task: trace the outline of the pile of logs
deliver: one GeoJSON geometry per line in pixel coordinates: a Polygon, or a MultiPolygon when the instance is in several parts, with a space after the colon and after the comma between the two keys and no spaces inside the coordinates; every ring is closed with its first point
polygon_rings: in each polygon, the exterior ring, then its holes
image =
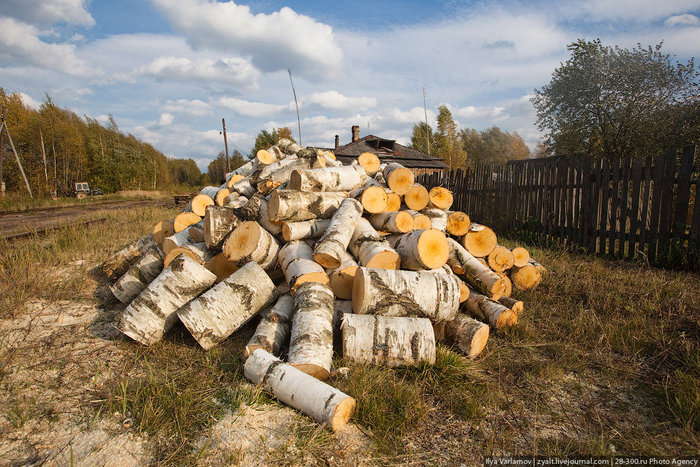
{"type": "Polygon", "coordinates": [[[436,362],[436,341],[447,341],[473,359],[483,351],[491,329],[500,330],[517,324],[524,303],[512,297],[512,291],[536,287],[545,269],[529,257],[527,249],[499,247],[496,234],[488,227],[471,222],[468,214],[452,210],[452,192],[439,186],[429,190],[414,182],[413,172],[397,163],[382,165],[376,155],[364,152],[352,165],[341,165],[331,152],[305,148],[284,139],[229,175],[221,187],[205,187],[176,218],[159,222],[150,234],[118,251],[103,264],[103,270],[114,282],[110,290],[126,306],[118,326],[123,333],[144,345],[155,344],[179,320],[205,350],[217,345],[254,318],[259,322],[243,353],[246,377],[279,399],[335,429],[347,423],[355,407],[354,399],[323,382],[331,375],[334,343],[346,361],[397,366],[436,362]]]}

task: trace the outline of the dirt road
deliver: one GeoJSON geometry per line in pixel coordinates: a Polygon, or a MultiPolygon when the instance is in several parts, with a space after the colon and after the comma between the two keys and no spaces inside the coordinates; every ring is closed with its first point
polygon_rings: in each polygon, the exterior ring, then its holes
{"type": "Polygon", "coordinates": [[[29,232],[41,232],[61,226],[79,223],[99,218],[99,212],[147,206],[165,206],[173,203],[169,199],[164,200],[140,200],[128,201],[124,200],[106,203],[81,205],[62,208],[48,208],[25,211],[26,212],[0,213],[0,238],[13,238],[29,232]]]}

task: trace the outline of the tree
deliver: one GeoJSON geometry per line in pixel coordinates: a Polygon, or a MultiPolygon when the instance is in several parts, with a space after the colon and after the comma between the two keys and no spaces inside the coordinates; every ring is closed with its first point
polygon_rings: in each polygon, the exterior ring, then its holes
{"type": "Polygon", "coordinates": [[[214,184],[221,184],[225,181],[226,165],[226,160],[224,152],[220,151],[217,157],[213,161],[209,163],[207,172],[210,182],[214,184]]]}
{"type": "Polygon", "coordinates": [[[521,136],[515,131],[513,133],[505,132],[495,125],[478,133],[475,129],[466,128],[460,131],[459,136],[461,143],[467,154],[470,161],[481,163],[499,163],[503,164],[510,160],[521,160],[529,158],[530,151],[521,136]]]}
{"type": "Polygon", "coordinates": [[[439,112],[437,120],[437,132],[435,135],[436,155],[442,159],[451,169],[465,166],[467,154],[460,141],[457,134],[457,124],[455,123],[449,110],[444,104],[438,107],[439,112]]]}
{"type": "Polygon", "coordinates": [[[644,48],[640,45],[631,50],[603,45],[599,39],[590,42],[581,39],[567,46],[572,56],[554,71],[550,83],[535,92],[532,102],[536,109],[539,128],[547,133],[547,142],[556,155],[582,153],[598,156],[619,156],[623,157],[659,153],[700,139],[700,76],[692,58],[685,64],[672,61],[669,55],[661,52],[662,45],[644,48]]]}
{"type": "Polygon", "coordinates": [[[424,122],[418,122],[413,125],[413,130],[411,138],[411,147],[424,153],[435,154],[436,152],[435,139],[432,128],[424,122]],[[428,137],[430,142],[430,150],[428,150],[428,137]]]}
{"type": "Polygon", "coordinates": [[[292,136],[291,131],[288,127],[282,127],[284,128],[273,129],[271,133],[264,129],[259,132],[257,136],[253,147],[248,157],[252,159],[256,157],[258,150],[263,149],[267,149],[277,143],[282,138],[286,138],[296,142],[292,136]]]}

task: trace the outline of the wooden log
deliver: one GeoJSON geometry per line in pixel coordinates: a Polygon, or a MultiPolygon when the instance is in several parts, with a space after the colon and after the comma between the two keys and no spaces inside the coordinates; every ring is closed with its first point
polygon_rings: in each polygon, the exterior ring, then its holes
{"type": "Polygon", "coordinates": [[[514,287],[522,291],[537,287],[540,283],[542,279],[541,274],[533,264],[529,264],[523,267],[513,267],[510,272],[510,277],[514,287]]]}
{"type": "Polygon", "coordinates": [[[189,232],[189,226],[188,228],[175,234],[168,237],[163,241],[162,250],[164,253],[166,255],[175,248],[184,246],[191,243],[189,232]]]}
{"type": "Polygon", "coordinates": [[[237,193],[233,191],[229,196],[226,201],[225,207],[234,209],[238,209],[244,206],[248,202],[248,198],[237,193]]]}
{"type": "Polygon", "coordinates": [[[280,245],[274,237],[258,223],[254,221],[246,221],[241,224],[229,235],[224,244],[223,251],[228,258],[241,266],[250,261],[254,261],[265,269],[271,269],[275,266],[280,248],[280,245]]]}
{"type": "Polygon", "coordinates": [[[369,152],[364,152],[358,156],[357,162],[365,171],[367,175],[372,176],[380,170],[380,161],[377,155],[373,153],[369,152]]]}
{"type": "Polygon", "coordinates": [[[490,228],[476,223],[471,223],[469,232],[462,238],[462,245],[475,257],[487,257],[497,245],[497,236],[490,228]]]}
{"type": "MultiPolygon", "coordinates": [[[[257,176],[257,181],[262,182],[267,180],[271,182],[273,181],[273,174],[281,171],[287,167],[294,166],[290,171],[299,166],[299,159],[295,156],[289,156],[266,166],[261,168],[257,176]]],[[[265,189],[270,188],[274,188],[273,184],[260,186],[265,189]]],[[[308,167],[308,163],[303,163],[301,167],[308,167]]],[[[276,181],[279,177],[275,177],[276,181]]]]}
{"type": "Polygon", "coordinates": [[[358,268],[353,286],[353,309],[356,314],[377,314],[393,316],[425,316],[435,322],[453,320],[459,307],[460,290],[458,278],[453,275],[443,274],[436,274],[425,271],[390,270],[367,268],[358,268]]]}
{"type": "Polygon", "coordinates": [[[405,211],[409,213],[413,216],[414,222],[414,230],[426,230],[432,228],[432,222],[430,218],[424,214],[411,210],[405,211]]]}
{"type": "Polygon", "coordinates": [[[204,222],[204,241],[208,249],[220,249],[229,233],[238,226],[241,222],[235,214],[233,209],[225,206],[208,206],[205,213],[204,222]]]}
{"type": "Polygon", "coordinates": [[[314,260],[312,248],[303,240],[290,241],[280,249],[278,260],[282,271],[285,277],[287,285],[292,292],[296,292],[299,286],[306,282],[315,282],[323,284],[328,284],[330,280],[323,267],[314,260]]]}
{"type": "Polygon", "coordinates": [[[516,315],[520,315],[524,310],[524,303],[521,301],[511,297],[504,296],[498,299],[499,303],[500,303],[513,311],[516,315]]]}
{"type": "Polygon", "coordinates": [[[414,224],[413,216],[406,211],[399,211],[395,212],[382,212],[369,216],[369,220],[373,227],[379,231],[395,233],[406,233],[413,230],[414,224]]]}
{"type": "MultiPolygon", "coordinates": [[[[510,297],[512,294],[512,282],[506,272],[496,272],[501,278],[503,280],[504,284],[504,290],[501,298],[504,297],[510,297]]],[[[497,300],[496,298],[490,297],[491,298],[495,300],[497,300]]]]}
{"type": "Polygon", "coordinates": [[[330,167],[292,171],[289,178],[288,189],[303,191],[319,191],[323,192],[328,191],[334,192],[341,191],[350,191],[360,187],[363,185],[366,174],[363,168],[358,165],[330,167]]]}
{"type": "Polygon", "coordinates": [[[159,222],[155,225],[152,233],[155,241],[160,246],[162,246],[164,239],[174,234],[175,233],[174,229],[173,220],[164,220],[159,222]]]}
{"type": "Polygon", "coordinates": [[[163,253],[156,245],[144,253],[127,272],[118,279],[115,284],[110,286],[111,293],[122,303],[128,304],[146,288],[148,284],[156,278],[163,268],[163,253]]]}
{"type": "Polygon", "coordinates": [[[373,214],[385,211],[387,206],[387,199],[388,201],[386,190],[380,186],[368,186],[363,188],[357,189],[349,193],[349,196],[357,200],[362,204],[364,211],[373,214]]]}
{"type": "Polygon", "coordinates": [[[177,215],[176,215],[173,221],[173,228],[175,233],[178,233],[184,230],[190,226],[197,223],[201,220],[201,216],[192,212],[183,212],[177,215]]]}
{"type": "Polygon", "coordinates": [[[296,222],[286,222],[282,224],[282,237],[286,242],[310,238],[318,238],[322,236],[327,229],[330,223],[330,219],[311,219],[311,220],[296,222]]]}
{"type": "Polygon", "coordinates": [[[268,202],[263,194],[258,192],[251,197],[243,206],[234,211],[239,218],[248,221],[256,221],[269,232],[274,235],[281,233],[282,227],[279,225],[272,222],[269,217],[268,202]]]}
{"type": "Polygon", "coordinates": [[[228,196],[230,196],[231,192],[232,191],[228,188],[222,188],[217,192],[215,200],[215,205],[220,206],[225,206],[227,203],[228,196]]]}
{"type": "Polygon", "coordinates": [[[530,258],[528,262],[528,264],[530,264],[536,268],[540,274],[541,276],[545,276],[547,273],[547,269],[535,260],[531,258],[530,258]]]}
{"type": "Polygon", "coordinates": [[[202,219],[199,223],[194,224],[187,229],[188,236],[189,234],[190,243],[199,243],[204,242],[204,224],[202,219]]]}
{"type": "Polygon", "coordinates": [[[239,269],[239,266],[234,262],[229,260],[222,251],[215,254],[210,254],[205,258],[204,265],[207,269],[216,275],[216,283],[221,282],[239,269]]]}
{"type": "Polygon", "coordinates": [[[334,432],[347,424],[355,408],[355,399],[278,359],[263,349],[256,349],[246,361],[244,371],[245,377],[255,384],[262,385],[265,391],[284,403],[300,411],[319,423],[328,424],[334,432]]]}
{"type": "Polygon", "coordinates": [[[528,264],[530,260],[530,256],[528,250],[522,247],[516,247],[511,250],[513,257],[513,265],[518,267],[522,267],[528,264]]]}
{"type": "Polygon", "coordinates": [[[177,310],[209,287],[214,283],[216,276],[209,271],[200,264],[185,255],[180,255],[171,262],[127,307],[123,313],[117,327],[125,334],[135,340],[145,345],[150,345],[160,340],[177,320],[177,310]]]}
{"type": "Polygon", "coordinates": [[[329,284],[336,297],[342,300],[350,300],[352,297],[352,287],[356,271],[359,266],[352,256],[347,252],[345,252],[341,261],[340,265],[329,273],[330,280],[329,284]]]}
{"type": "Polygon", "coordinates": [[[501,297],[505,289],[505,285],[503,279],[489,268],[472,255],[454,239],[448,238],[449,249],[448,264],[456,274],[464,278],[467,283],[482,293],[495,300],[501,297]]]}
{"type": "Polygon", "coordinates": [[[421,213],[429,218],[431,222],[432,229],[436,229],[445,232],[447,227],[448,218],[448,214],[444,210],[433,208],[426,208],[421,211],[421,213]]]}
{"type": "Polygon", "coordinates": [[[202,189],[199,194],[192,198],[190,206],[193,213],[197,214],[201,219],[205,214],[206,207],[210,205],[214,205],[217,192],[219,191],[218,187],[211,186],[207,186],[202,189]]]}
{"type": "Polygon", "coordinates": [[[288,357],[288,361],[291,365],[304,372],[321,380],[327,379],[330,374],[333,351],[333,334],[332,321],[334,312],[335,298],[330,288],[323,284],[312,282],[307,282],[300,285],[296,292],[288,357]]]}
{"type": "Polygon", "coordinates": [[[400,195],[405,195],[414,183],[414,175],[412,171],[397,163],[388,163],[383,170],[383,175],[389,188],[394,192],[400,195]]]}
{"type": "Polygon", "coordinates": [[[155,240],[153,234],[148,234],[122,247],[108,257],[102,264],[102,270],[110,280],[115,280],[122,276],[138,259],[141,255],[152,248],[157,245],[155,240]]]}
{"type": "Polygon", "coordinates": [[[284,159],[287,155],[283,152],[276,146],[272,146],[266,150],[261,148],[256,154],[256,158],[259,165],[269,165],[279,160],[284,159]]]}
{"type": "Polygon", "coordinates": [[[363,207],[356,199],[348,198],[343,201],[336,212],[332,216],[331,221],[327,229],[321,238],[315,244],[313,257],[316,262],[327,268],[337,268],[340,264],[349,243],[355,230],[358,221],[363,212],[363,207]]]}
{"type": "MultiPolygon", "coordinates": [[[[238,176],[242,177],[246,177],[252,174],[257,168],[257,160],[254,159],[249,161],[231,172],[226,174],[225,178],[228,184],[232,178],[238,176]]],[[[228,187],[231,188],[230,184],[228,187]]]]}
{"type": "Polygon", "coordinates": [[[470,358],[473,359],[480,355],[485,347],[489,336],[490,326],[472,318],[462,313],[458,313],[454,320],[445,323],[445,334],[446,340],[452,343],[470,358]]]}
{"type": "Polygon", "coordinates": [[[291,190],[277,190],[272,193],[268,206],[268,211],[270,219],[274,222],[283,222],[308,220],[318,218],[331,218],[342,202],[347,197],[347,193],[341,192],[302,192],[291,190]]]}
{"type": "Polygon", "coordinates": [[[172,249],[164,256],[164,267],[166,267],[179,255],[183,254],[203,265],[208,252],[205,243],[201,242],[202,243],[188,243],[182,246],[179,246],[172,249]]]}
{"type": "Polygon", "coordinates": [[[460,211],[447,211],[448,215],[446,229],[448,233],[457,237],[460,237],[467,234],[469,230],[471,223],[470,219],[468,215],[460,211]]]}
{"type": "Polygon", "coordinates": [[[232,174],[232,176],[228,179],[226,185],[226,189],[227,187],[231,193],[235,192],[233,188],[233,185],[239,181],[245,178],[245,176],[240,174],[232,174]]]}
{"type": "Polygon", "coordinates": [[[334,337],[337,337],[339,344],[342,339],[341,332],[341,327],[344,315],[347,314],[353,314],[352,305],[352,300],[335,300],[335,309],[334,313],[333,322],[334,337]]]}
{"type": "Polygon", "coordinates": [[[360,265],[373,268],[396,269],[400,268],[401,259],[399,255],[377,232],[372,226],[366,218],[360,218],[357,223],[355,230],[348,246],[348,249],[357,260],[360,265]]]}
{"type": "Polygon", "coordinates": [[[399,211],[401,209],[402,201],[402,197],[398,194],[391,191],[387,191],[385,190],[387,198],[387,202],[384,211],[391,212],[399,211]]]}
{"type": "Polygon", "coordinates": [[[465,303],[463,307],[468,314],[477,319],[488,324],[492,327],[498,330],[507,328],[517,324],[517,315],[511,310],[497,301],[494,301],[472,289],[469,299],[465,303]]]}
{"type": "Polygon", "coordinates": [[[232,189],[239,194],[247,198],[251,198],[257,191],[257,187],[252,185],[250,179],[244,178],[233,184],[232,189]]]}
{"type": "Polygon", "coordinates": [[[442,322],[432,323],[434,333],[436,342],[443,342],[445,339],[445,328],[446,322],[442,322]]]}
{"type": "Polygon", "coordinates": [[[265,306],[272,303],[277,297],[275,285],[264,270],[256,262],[249,262],[225,279],[201,295],[180,308],[177,312],[179,318],[197,341],[206,351],[220,343],[241,327],[260,311],[265,306]]]}
{"type": "Polygon", "coordinates": [[[430,269],[434,269],[439,268],[446,264],[449,256],[449,245],[446,237],[444,233],[435,229],[418,231],[415,230],[405,234],[401,234],[391,235],[386,238],[387,242],[397,251],[401,258],[401,264],[403,268],[415,270],[430,269]]]}
{"type": "Polygon", "coordinates": [[[356,363],[378,365],[385,365],[389,367],[408,366],[415,366],[422,363],[435,364],[436,350],[434,331],[430,320],[426,318],[387,316],[349,314],[344,316],[341,326],[343,358],[356,363]]]}
{"type": "Polygon", "coordinates": [[[441,187],[433,187],[429,193],[429,199],[428,208],[435,208],[443,210],[446,210],[450,208],[453,202],[453,196],[451,191],[445,188],[441,187]]]}
{"type": "Polygon", "coordinates": [[[294,299],[290,293],[285,293],[280,296],[273,307],[263,313],[262,318],[253,335],[246,345],[242,355],[244,361],[256,350],[260,348],[276,356],[280,356],[289,339],[292,315],[294,310],[294,299]]]}
{"type": "Polygon", "coordinates": [[[419,211],[423,210],[428,205],[429,199],[429,194],[427,189],[422,185],[418,184],[414,184],[406,193],[403,197],[403,201],[410,210],[419,211]]]}
{"type": "Polygon", "coordinates": [[[509,269],[513,267],[514,257],[511,251],[507,248],[500,246],[496,246],[488,256],[487,262],[493,271],[498,272],[502,272],[509,269]]]}

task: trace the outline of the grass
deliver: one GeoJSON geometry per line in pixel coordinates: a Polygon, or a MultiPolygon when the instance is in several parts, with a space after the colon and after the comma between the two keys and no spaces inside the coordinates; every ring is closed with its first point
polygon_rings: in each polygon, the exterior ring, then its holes
{"type": "MultiPolygon", "coordinates": [[[[125,200],[150,200],[171,198],[172,193],[164,191],[138,191],[126,191],[97,196],[91,196],[80,199],[73,197],[61,197],[55,200],[48,197],[39,197],[29,198],[24,194],[20,194],[12,193],[0,198],[0,213],[9,212],[19,212],[33,209],[63,207],[92,205],[125,200]]],[[[184,192],[189,192],[194,190],[190,189],[184,192]]],[[[176,192],[182,192],[181,189],[176,192]]]]}

